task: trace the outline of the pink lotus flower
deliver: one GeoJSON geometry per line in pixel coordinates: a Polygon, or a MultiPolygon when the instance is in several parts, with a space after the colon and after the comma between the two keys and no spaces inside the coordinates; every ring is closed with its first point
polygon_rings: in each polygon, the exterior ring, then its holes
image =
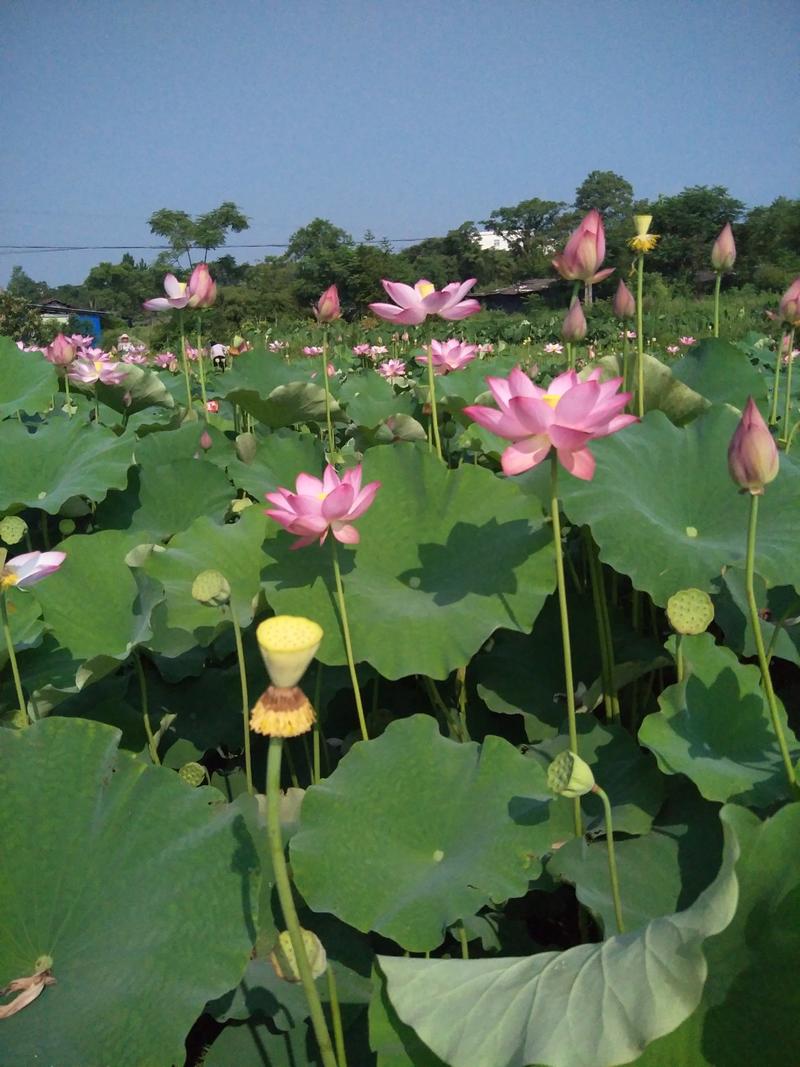
{"type": "Polygon", "coordinates": [[[798,277],[792,283],[782,297],[779,305],[778,318],[788,325],[795,327],[800,326],[800,277],[798,277]]]}
{"type": "Polygon", "coordinates": [[[66,557],[65,553],[56,551],[50,552],[34,552],[23,554],[4,562],[5,550],[0,555],[0,592],[8,587],[14,587],[23,590],[58,570],[66,557]]]}
{"type": "Polygon", "coordinates": [[[576,299],[567,312],[563,321],[561,331],[565,341],[569,343],[575,343],[584,339],[587,332],[587,324],[581,303],[576,299]]]}
{"type": "Polygon", "coordinates": [[[751,396],[746,405],[741,419],[731,440],[728,451],[729,472],[733,480],[741,489],[749,491],[753,495],[763,495],[764,487],[776,477],[779,471],[779,457],[777,447],[767,425],[751,396]]]}
{"type": "MultiPolygon", "coordinates": [[[[436,374],[443,375],[462,368],[476,358],[477,352],[477,345],[464,343],[456,339],[451,339],[444,342],[434,340],[430,341],[430,358],[436,374]]],[[[421,355],[416,357],[416,362],[425,366],[428,362],[428,356],[421,355]]]]}
{"type": "Polygon", "coordinates": [[[181,283],[171,272],[164,277],[164,286],[166,297],[153,298],[144,302],[143,306],[146,310],[155,311],[168,310],[172,308],[181,309],[186,307],[195,308],[204,308],[212,306],[216,298],[216,283],[211,280],[207,263],[201,263],[194,268],[188,283],[181,283]]]}
{"type": "Polygon", "coordinates": [[[90,335],[81,335],[76,333],[69,336],[67,339],[72,345],[79,348],[84,347],[88,347],[92,344],[94,337],[90,335]]]}
{"type": "Polygon", "coordinates": [[[494,351],[494,345],[491,343],[485,343],[477,345],[477,350],[479,355],[488,354],[492,354],[494,351]]]}
{"type": "Polygon", "coordinates": [[[353,347],[352,350],[353,354],[360,357],[368,357],[370,354],[370,350],[371,346],[367,343],[363,343],[353,347]]]}
{"type": "Polygon", "coordinates": [[[462,299],[477,281],[473,278],[462,283],[452,282],[439,291],[427,279],[421,279],[413,287],[404,283],[382,280],[382,285],[395,304],[373,303],[369,305],[370,309],[382,319],[399,324],[416,325],[422,323],[428,315],[435,314],[447,320],[460,320],[481,310],[477,299],[462,299]]]}
{"type": "Polygon", "coordinates": [[[684,346],[688,347],[696,343],[696,339],[691,336],[683,336],[679,338],[679,343],[684,346]]]}
{"type": "Polygon", "coordinates": [[[302,350],[305,355],[310,356],[317,356],[322,354],[324,350],[322,346],[305,346],[302,350]]]}
{"type": "Polygon", "coordinates": [[[217,400],[212,399],[207,401],[206,405],[206,409],[208,413],[219,413],[219,404],[217,400]]]}
{"type": "Polygon", "coordinates": [[[291,549],[303,548],[318,539],[323,544],[330,530],[338,541],[348,544],[357,544],[361,537],[352,523],[370,507],[381,483],[375,480],[361,489],[362,469],[361,464],[344,472],[341,478],[331,465],[327,466],[322,480],[302,472],[296,479],[296,493],[280,487],[276,492],[266,494],[266,499],[276,507],[265,512],[289,532],[301,536],[292,544],[291,549]]]}
{"type": "Polygon", "coordinates": [[[666,352],[671,355],[677,355],[680,351],[680,347],[676,345],[666,346],[666,352]]]}
{"type": "MultiPolygon", "coordinates": [[[[332,362],[328,362],[327,367],[327,374],[328,378],[333,378],[336,374],[336,370],[335,366],[332,362]]],[[[316,379],[318,372],[314,371],[310,376],[311,381],[312,380],[316,379]]]]}
{"type": "Polygon", "coordinates": [[[69,367],[68,376],[71,380],[87,384],[92,384],[98,382],[109,385],[118,385],[124,380],[128,372],[122,364],[99,358],[92,360],[84,358],[79,358],[69,367]]]}
{"type": "Polygon", "coordinates": [[[584,218],[570,237],[563,252],[552,259],[552,264],[562,277],[568,280],[581,280],[587,283],[597,283],[613,273],[614,268],[598,270],[605,256],[605,238],[603,222],[600,213],[593,208],[584,218]]]}
{"type": "Polygon", "coordinates": [[[173,353],[170,352],[158,353],[154,358],[155,365],[162,368],[170,368],[172,364],[177,362],[176,357],[173,353]]]}
{"type": "Polygon", "coordinates": [[[387,379],[398,377],[403,377],[406,373],[406,364],[403,360],[397,359],[390,359],[379,365],[376,369],[378,374],[387,379]]]}
{"type": "Polygon", "coordinates": [[[388,354],[388,348],[384,345],[370,345],[368,354],[370,359],[375,360],[379,356],[388,354]]]}
{"type": "Polygon", "coordinates": [[[140,352],[132,351],[124,354],[122,357],[122,362],[129,364],[140,365],[146,365],[148,361],[146,356],[140,352]]]}
{"type": "Polygon", "coordinates": [[[280,352],[289,347],[288,341],[278,340],[270,342],[268,346],[270,351],[275,353],[280,352]]]}
{"type": "Polygon", "coordinates": [[[63,333],[59,333],[47,348],[44,349],[44,354],[46,359],[53,364],[59,366],[65,366],[71,364],[75,359],[77,354],[76,350],[76,346],[72,339],[68,339],[63,333]]]}
{"type": "Polygon", "coordinates": [[[465,407],[464,412],[478,424],[514,443],[503,452],[501,461],[504,474],[514,475],[534,467],[544,460],[552,447],[556,449],[559,462],[571,473],[582,480],[592,480],[596,463],[587,446],[592,439],[609,435],[637,421],[636,416],[621,414],[632,394],[616,392],[623,378],[600,382],[601,369],[596,369],[582,382],[573,369],[557,376],[546,390],[534,384],[518,367],[506,379],[489,377],[486,380],[498,405],[498,409],[477,405],[465,407]]]}
{"type": "Polygon", "coordinates": [[[631,318],[635,315],[636,309],[635,299],[624,281],[620,279],[618,285],[612,304],[613,312],[616,317],[622,319],[631,318]]]}
{"type": "Polygon", "coordinates": [[[321,296],[313,309],[317,321],[321,323],[328,323],[340,318],[341,314],[340,304],[337,286],[332,284],[321,296]]]}
{"type": "Polygon", "coordinates": [[[563,344],[557,342],[555,343],[548,343],[544,345],[543,350],[545,354],[562,354],[564,350],[563,344]]]}
{"type": "Polygon", "coordinates": [[[27,345],[21,340],[17,340],[16,343],[17,348],[22,351],[27,352],[40,352],[44,353],[45,349],[40,346],[31,345],[27,345]]]}
{"type": "Polygon", "coordinates": [[[731,225],[728,221],[714,242],[711,253],[711,261],[714,271],[721,273],[731,271],[736,259],[736,248],[731,225]]]}

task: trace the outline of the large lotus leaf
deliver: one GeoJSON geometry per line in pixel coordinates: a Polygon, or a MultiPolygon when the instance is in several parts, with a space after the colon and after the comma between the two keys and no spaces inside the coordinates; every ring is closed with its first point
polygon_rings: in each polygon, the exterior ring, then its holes
{"type": "Polygon", "coordinates": [[[452,1067],[527,1067],[535,1063],[551,1067],[607,1067],[630,1062],[651,1041],[675,1029],[697,1008],[708,971],[702,950],[709,937],[725,929],[733,918],[739,893],[733,865],[740,851],[735,826],[726,823],[723,865],[715,880],[688,910],[655,919],[636,932],[558,952],[543,952],[529,957],[470,960],[434,960],[379,957],[380,966],[386,976],[389,998],[401,1020],[414,1029],[421,1040],[452,1067]]]}
{"type": "MultiPolygon", "coordinates": [[[[602,725],[593,715],[584,714],[577,716],[578,753],[591,767],[595,777],[608,794],[611,804],[615,829],[620,832],[639,834],[648,832],[664,798],[664,780],[651,757],[642,751],[628,732],[616,724],[602,725]]],[[[544,773],[554,757],[568,747],[568,738],[563,735],[542,742],[527,749],[528,758],[537,761],[544,773]]],[[[586,830],[595,833],[604,831],[603,805],[596,795],[589,794],[581,798],[586,830]]],[[[569,801],[557,799],[557,806],[569,807],[569,801]]]]}
{"type": "Polygon", "coordinates": [[[323,452],[318,438],[308,434],[300,434],[284,427],[258,440],[255,453],[250,462],[244,462],[240,459],[232,458],[227,465],[228,475],[236,487],[245,491],[266,507],[270,506],[264,501],[265,493],[275,491],[280,485],[294,490],[297,475],[303,471],[316,472],[323,468],[323,452]]]}
{"type": "Polygon", "coordinates": [[[766,400],[767,394],[766,380],[753,365],[747,354],[738,347],[726,341],[716,338],[706,338],[696,345],[681,359],[671,366],[673,376],[715,404],[730,404],[739,409],[743,408],[750,395],[757,401],[766,400]]]}
{"type": "Polygon", "coordinates": [[[163,590],[163,601],[155,608],[152,618],[153,637],[149,645],[156,651],[172,656],[182,653],[197,644],[209,645],[220,630],[231,625],[220,609],[200,603],[192,597],[192,584],[199,573],[210,568],[221,572],[232,587],[230,605],[242,627],[250,624],[255,611],[255,603],[260,591],[259,579],[265,559],[261,550],[266,520],[260,510],[254,507],[246,510],[237,523],[220,525],[204,515],[172,539],[166,548],[157,548],[142,563],[142,571],[163,590]]]}
{"type": "Polygon", "coordinates": [[[101,527],[128,530],[137,534],[142,542],[165,539],[186,528],[201,514],[218,524],[222,523],[235,492],[223,470],[218,466],[199,457],[143,467],[131,472],[128,489],[123,493],[112,493],[96,513],[97,522],[101,527]]]}
{"type": "MultiPolygon", "coordinates": [[[[709,591],[725,566],[744,560],[750,496],[738,493],[727,472],[727,448],[739,418],[730,408],[715,408],[685,428],[674,427],[660,411],[647,415],[643,423],[591,444],[598,464],[593,480],[585,483],[566,475],[560,479],[562,502],[571,522],[590,525],[603,560],[630,577],[635,587],[647,591],[660,606],[679,589],[694,587],[709,591]]],[[[778,478],[769,487],[760,502],[757,547],[757,569],[769,584],[800,586],[800,555],[797,551],[797,517],[800,512],[800,467],[784,454],[778,478]]]]}
{"type": "Polygon", "coordinates": [[[267,1022],[251,1021],[226,1025],[203,1058],[203,1067],[287,1067],[319,1067],[321,1062],[310,1025],[303,1022],[292,1030],[276,1032],[267,1022]]]}
{"type": "Polygon", "coordinates": [[[434,718],[417,715],[391,723],[381,738],[355,745],[329,778],[307,790],[301,811],[301,827],[290,844],[295,883],[312,909],[332,913],[359,930],[380,932],[410,951],[430,950],[442,943],[448,927],[491,901],[522,896],[541,870],[540,857],[564,830],[553,826],[545,771],[500,738],[488,736],[482,746],[473,743],[459,744],[441,736],[434,718]]]}
{"type": "Polygon", "coordinates": [[[126,367],[125,379],[118,385],[114,386],[98,382],[95,387],[99,401],[117,412],[130,415],[154,406],[171,409],[175,406],[175,400],[168,390],[163,380],[154,370],[129,363],[126,367]]]}
{"type": "Polygon", "coordinates": [[[131,547],[131,535],[117,531],[104,531],[89,535],[73,535],[57,546],[67,555],[60,569],[30,591],[41,602],[45,622],[60,642],[77,659],[88,659],[101,654],[118,658],[126,657],[131,648],[149,636],[150,613],[153,606],[153,596],[143,596],[124,558],[131,547]]]}
{"type": "MultiPolygon", "coordinates": [[[[646,352],[644,356],[645,412],[660,410],[673,424],[680,426],[689,422],[709,408],[709,401],[673,375],[671,368],[646,352]]],[[[620,356],[606,356],[597,362],[614,376],[622,374],[620,356]]],[[[631,352],[631,366],[635,368],[636,355],[631,352]]]]}
{"type": "Polygon", "coordinates": [[[46,411],[60,388],[55,367],[38,352],[23,352],[8,337],[0,337],[0,419],[21,412],[29,414],[46,411]]]}
{"type": "Polygon", "coordinates": [[[33,1003],[2,1023],[3,1060],[9,1064],[57,1064],[61,1067],[113,1064],[117,1067],[169,1067],[184,1060],[184,1037],[207,1001],[234,986],[244,971],[254,936],[253,910],[258,893],[258,860],[242,816],[225,805],[209,804],[209,791],[189,788],[173,772],[150,766],[118,750],[119,732],[97,723],[51,717],[20,732],[0,731],[0,803],[3,807],[0,949],[0,984],[33,974],[36,959],[49,955],[55,982],[33,1003]]]}
{"type": "MultiPolygon", "coordinates": [[[[683,773],[693,781],[702,795],[710,800],[722,802],[735,800],[754,807],[764,807],[789,796],[789,786],[761,684],[760,670],[755,666],[740,664],[735,654],[725,647],[715,645],[713,635],[703,634],[681,640],[687,676],[684,682],[670,686],[659,696],[660,711],[646,717],[639,731],[639,741],[654,752],[661,769],[668,774],[683,773]]],[[[800,745],[789,730],[784,710],[779,705],[779,714],[794,761],[800,756],[800,745]]]]}
{"type": "Polygon", "coordinates": [[[349,418],[359,426],[373,428],[390,416],[398,414],[411,414],[415,407],[413,398],[408,392],[398,393],[390,383],[375,372],[350,377],[342,386],[339,396],[349,418]]]}
{"type": "Polygon", "coordinates": [[[800,854],[796,846],[800,835],[800,804],[791,804],[763,823],[752,813],[734,805],[723,809],[722,820],[735,830],[743,852],[735,870],[739,883],[739,902],[734,920],[722,933],[709,939],[704,949],[708,964],[708,977],[699,1009],[677,1030],[653,1043],[636,1062],[636,1067],[744,1067],[785,1067],[797,1058],[796,1021],[800,1015],[800,986],[795,979],[800,950],[800,854]]]}
{"type": "MultiPolygon", "coordinates": [[[[308,421],[320,422],[325,420],[325,391],[323,385],[310,381],[310,367],[301,369],[285,364],[274,356],[265,354],[262,350],[255,349],[237,359],[235,367],[225,379],[225,397],[266,425],[275,428],[308,421]]],[[[338,402],[332,397],[330,410],[334,416],[341,416],[338,402]]]]}
{"type": "MultiPolygon", "coordinates": [[[[28,591],[12,587],[5,592],[10,631],[13,645],[17,652],[32,647],[38,643],[44,628],[41,618],[41,607],[36,598],[29,595],[28,591]]],[[[0,629],[0,665],[7,661],[7,646],[4,632],[0,629]]]]}
{"type": "MultiPolygon", "coordinates": [[[[371,449],[364,455],[364,480],[382,482],[373,505],[358,521],[361,540],[354,552],[340,549],[347,610],[356,660],[368,660],[384,677],[393,679],[417,672],[441,679],[466,662],[497,627],[528,631],[555,582],[551,533],[541,522],[538,508],[522,495],[511,480],[501,480],[482,468],[467,466],[448,471],[435,457],[410,445],[371,449]]],[[[326,633],[318,656],[326,663],[342,663],[346,659],[335,602],[330,545],[290,550],[294,538],[269,520],[266,551],[276,560],[265,571],[266,598],[277,612],[306,615],[318,621],[326,633]]]]}
{"type": "Polygon", "coordinates": [[[121,489],[126,486],[128,469],[133,462],[133,439],[129,436],[120,437],[104,427],[62,417],[40,425],[32,435],[22,423],[10,420],[0,423],[0,452],[3,458],[3,475],[0,481],[0,511],[16,506],[36,507],[55,515],[69,497],[82,495],[96,502],[102,500],[111,488],[121,489]]]}
{"type": "MultiPolygon", "coordinates": [[[[755,575],[755,595],[759,610],[759,624],[765,648],[771,649],[772,656],[800,665],[800,594],[790,587],[784,586],[766,590],[764,580],[755,575]]],[[[727,646],[746,658],[755,658],[757,654],[746,595],[744,567],[730,567],[725,570],[719,594],[715,598],[715,619],[723,631],[727,646]]]]}
{"type": "MultiPolygon", "coordinates": [[[[676,792],[675,798],[659,816],[650,833],[634,838],[616,838],[615,849],[625,930],[629,933],[652,919],[686,908],[713,879],[719,869],[722,838],[717,806],[704,802],[691,785],[676,792]]],[[[608,854],[606,838],[591,840],[571,838],[557,851],[547,864],[548,874],[559,876],[574,884],[580,902],[601,918],[604,930],[608,933],[616,930],[614,907],[608,868],[608,854]]]]}
{"type": "Polygon", "coordinates": [[[439,1058],[424,1046],[412,1029],[400,1021],[389,1000],[383,976],[376,970],[373,982],[373,992],[369,1007],[369,1031],[370,1047],[377,1057],[376,1067],[446,1067],[439,1058]]]}
{"type": "Polygon", "coordinates": [[[200,421],[179,423],[175,428],[157,430],[147,433],[138,439],[135,446],[135,457],[137,464],[144,468],[170,463],[180,459],[191,459],[197,457],[224,468],[235,454],[233,444],[219,428],[200,421]],[[201,444],[201,437],[206,433],[212,441],[210,448],[204,450],[201,444]]]}

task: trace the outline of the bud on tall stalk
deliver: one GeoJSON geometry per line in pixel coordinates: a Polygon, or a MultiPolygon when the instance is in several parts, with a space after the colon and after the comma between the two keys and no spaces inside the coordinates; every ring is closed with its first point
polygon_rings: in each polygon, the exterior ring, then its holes
{"type": "Polygon", "coordinates": [[[730,475],[735,483],[743,490],[749,491],[753,495],[762,495],[766,485],[775,479],[779,470],[779,458],[776,443],[751,396],[746,405],[740,422],[731,440],[728,451],[728,463],[730,475]]]}

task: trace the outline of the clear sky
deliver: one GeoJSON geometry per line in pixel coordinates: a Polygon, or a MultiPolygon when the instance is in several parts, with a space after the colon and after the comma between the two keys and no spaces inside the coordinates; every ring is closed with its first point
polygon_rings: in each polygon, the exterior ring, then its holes
{"type": "MultiPolygon", "coordinates": [[[[316,216],[326,217],[358,238],[367,230],[392,238],[432,236],[531,196],[571,201],[576,187],[592,169],[612,169],[632,182],[637,197],[673,193],[692,184],[721,184],[750,206],[799,193],[800,7],[796,0],[386,0],[197,0],[178,4],[159,0],[4,0],[0,6],[0,81],[4,149],[0,177],[0,285],[16,262],[48,283],[79,282],[100,259],[119,260],[122,251],[5,253],[9,245],[145,245],[154,242],[145,219],[161,206],[201,213],[231,199],[251,218],[251,229],[231,241],[280,243],[316,216]]],[[[240,260],[260,258],[266,251],[232,251],[240,260]]]]}

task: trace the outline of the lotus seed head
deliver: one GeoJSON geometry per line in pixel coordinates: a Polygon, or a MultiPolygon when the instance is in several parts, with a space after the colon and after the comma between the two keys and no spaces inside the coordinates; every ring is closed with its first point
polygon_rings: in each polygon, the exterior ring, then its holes
{"type": "Polygon", "coordinates": [[[667,613],[670,624],[677,633],[685,635],[697,635],[706,631],[714,617],[714,608],[710,596],[704,591],[694,588],[690,588],[676,593],[669,598],[667,605],[667,613]]]}
{"type": "Polygon", "coordinates": [[[191,593],[193,598],[199,602],[211,606],[220,607],[226,605],[230,601],[231,589],[226,578],[218,571],[210,569],[199,573],[193,583],[191,593]]]}
{"type": "Polygon", "coordinates": [[[564,750],[553,760],[548,769],[547,776],[548,787],[558,795],[569,798],[574,798],[582,796],[590,792],[596,783],[590,766],[576,754],[568,750],[564,750]]]}

